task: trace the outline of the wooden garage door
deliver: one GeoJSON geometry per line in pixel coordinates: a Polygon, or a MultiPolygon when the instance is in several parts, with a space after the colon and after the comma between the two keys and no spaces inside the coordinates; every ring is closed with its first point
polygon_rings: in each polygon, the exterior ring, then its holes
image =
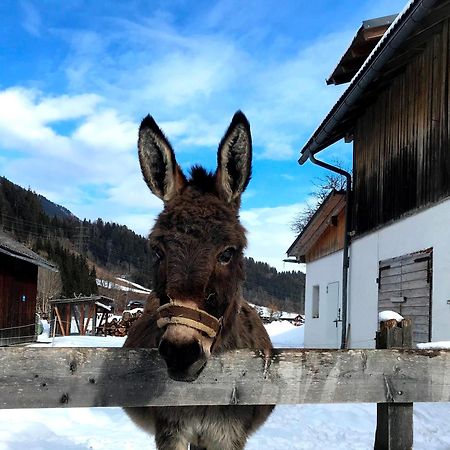
{"type": "Polygon", "coordinates": [[[432,264],[432,248],[422,251],[386,260],[380,262],[378,284],[379,288],[378,311],[392,310],[397,312],[405,318],[413,320],[413,344],[431,341],[431,312],[432,264]]]}

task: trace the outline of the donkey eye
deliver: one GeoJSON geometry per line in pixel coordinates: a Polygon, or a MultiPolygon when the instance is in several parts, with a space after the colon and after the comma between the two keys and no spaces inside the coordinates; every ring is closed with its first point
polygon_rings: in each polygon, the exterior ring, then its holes
{"type": "Polygon", "coordinates": [[[224,265],[229,263],[235,252],[236,251],[235,248],[231,247],[229,247],[218,256],[218,260],[220,263],[224,265]]]}

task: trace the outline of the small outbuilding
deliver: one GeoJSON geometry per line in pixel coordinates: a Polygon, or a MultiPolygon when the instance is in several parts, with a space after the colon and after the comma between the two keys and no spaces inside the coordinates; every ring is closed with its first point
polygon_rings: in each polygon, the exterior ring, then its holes
{"type": "Polygon", "coordinates": [[[38,270],[39,266],[52,271],[57,271],[55,266],[5,233],[0,230],[0,346],[4,346],[29,342],[36,340],[36,305],[38,270]]]}
{"type": "Polygon", "coordinates": [[[52,335],[63,336],[68,336],[71,334],[90,335],[106,334],[105,327],[109,314],[112,314],[114,310],[113,306],[114,300],[108,297],[100,295],[95,295],[87,297],[81,297],[55,299],[50,301],[51,309],[51,321],[52,327],[51,331],[52,335]]]}

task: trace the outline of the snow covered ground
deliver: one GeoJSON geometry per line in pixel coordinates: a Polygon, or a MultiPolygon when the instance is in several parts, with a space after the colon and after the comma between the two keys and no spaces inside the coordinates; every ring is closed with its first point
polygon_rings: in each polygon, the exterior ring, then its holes
{"type": "MultiPolygon", "coordinates": [[[[153,439],[135,427],[120,408],[76,408],[68,409],[0,410],[0,450],[152,450],[156,448],[153,439]]],[[[278,406],[267,422],[256,434],[251,437],[246,448],[250,450],[269,448],[277,450],[292,449],[325,449],[360,450],[373,448],[376,419],[376,406],[372,404],[335,404],[333,405],[300,405],[278,406]]],[[[450,450],[450,402],[441,404],[414,404],[414,449],[429,450],[450,450]]],[[[275,322],[266,325],[275,347],[303,347],[303,327],[297,327],[285,322],[275,322]]],[[[122,346],[124,338],[106,337],[84,337],[73,336],[65,338],[57,338],[49,343],[39,343],[33,345],[48,346],[122,346]]]]}

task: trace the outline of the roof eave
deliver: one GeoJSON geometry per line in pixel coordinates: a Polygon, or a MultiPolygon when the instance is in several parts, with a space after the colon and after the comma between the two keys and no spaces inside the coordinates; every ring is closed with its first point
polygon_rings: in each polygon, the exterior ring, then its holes
{"type": "Polygon", "coordinates": [[[309,158],[310,154],[314,154],[330,145],[343,137],[343,132],[335,136],[331,141],[327,139],[349,110],[354,105],[370,82],[372,81],[396,50],[410,34],[417,24],[425,15],[437,0],[411,0],[404,9],[397,17],[386,32],[382,39],[377,44],[363,65],[353,78],[348,87],[316,130],[301,151],[301,156],[298,161],[302,166],[309,158]]]}
{"type": "Polygon", "coordinates": [[[17,259],[21,259],[22,260],[30,263],[37,266],[42,267],[49,270],[54,272],[58,272],[58,269],[54,266],[50,264],[40,260],[34,259],[25,255],[24,255],[10,251],[7,250],[3,248],[0,248],[0,253],[2,253],[17,259]]]}

